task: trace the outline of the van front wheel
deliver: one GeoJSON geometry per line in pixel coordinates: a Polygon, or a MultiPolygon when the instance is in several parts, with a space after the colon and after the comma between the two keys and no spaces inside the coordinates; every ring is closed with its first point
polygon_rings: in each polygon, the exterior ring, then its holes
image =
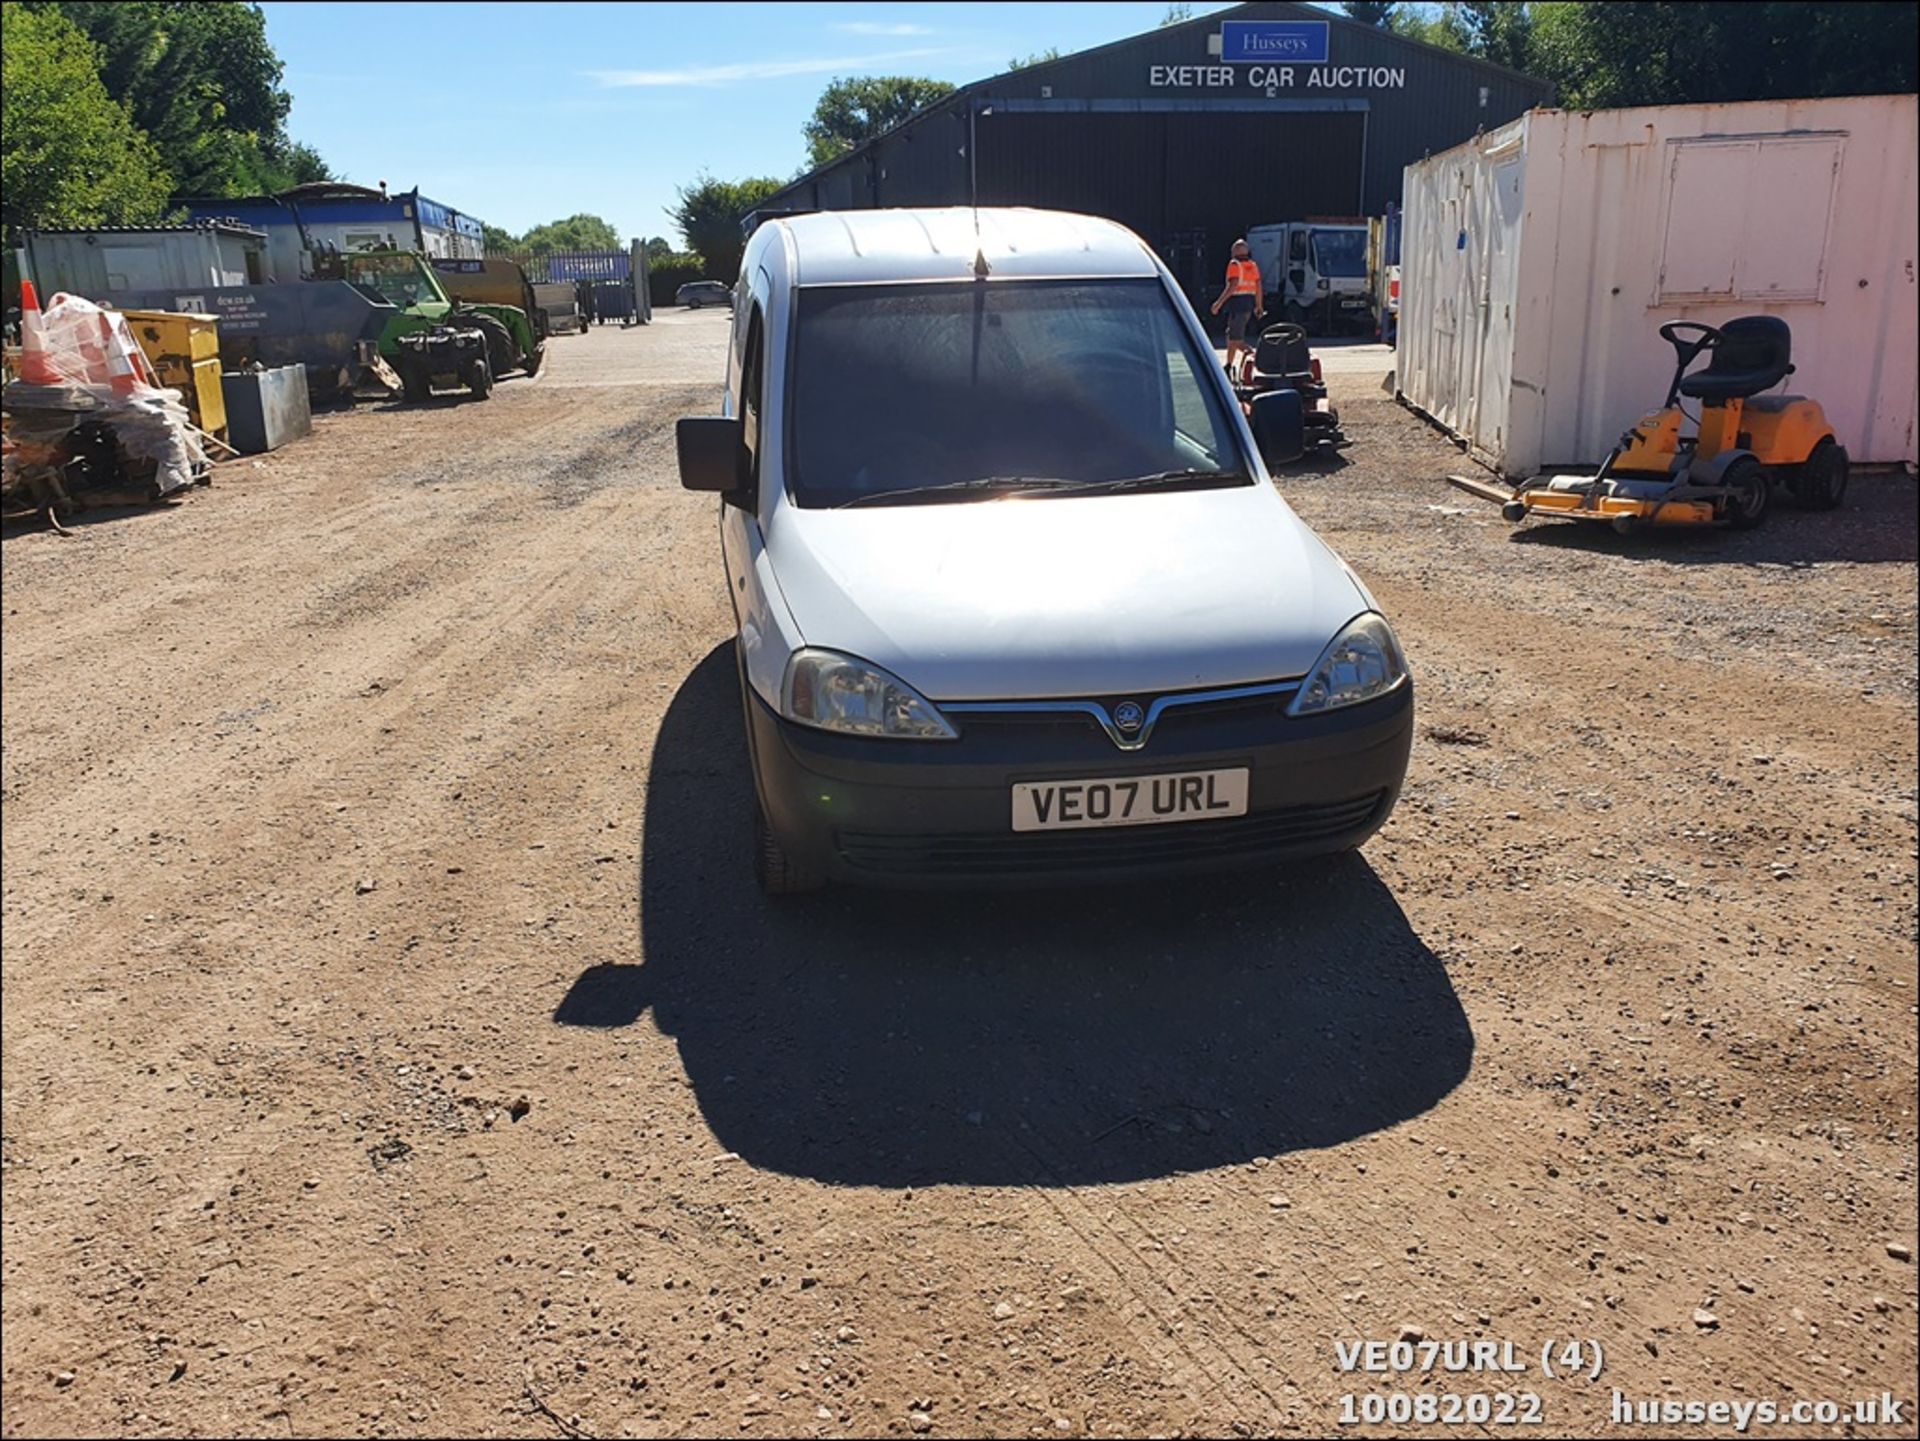
{"type": "Polygon", "coordinates": [[[794,861],[779,844],[762,810],[756,801],[754,815],[754,856],[756,881],[763,893],[772,896],[798,894],[817,890],[826,885],[826,878],[794,861]]]}

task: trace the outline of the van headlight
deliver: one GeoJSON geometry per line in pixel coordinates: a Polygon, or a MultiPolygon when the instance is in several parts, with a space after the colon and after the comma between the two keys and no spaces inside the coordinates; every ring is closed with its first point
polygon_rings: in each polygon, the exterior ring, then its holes
{"type": "Polygon", "coordinates": [[[1291,716],[1314,714],[1367,701],[1389,693],[1408,679],[1406,662],[1393,631],[1383,616],[1369,612],[1351,620],[1325,649],[1287,711],[1291,716]]]}
{"type": "Polygon", "coordinates": [[[954,739],[958,733],[930,702],[887,671],[856,658],[821,649],[804,648],[794,653],[787,664],[782,690],[782,713],[790,720],[825,730],[864,736],[922,739],[954,739]]]}

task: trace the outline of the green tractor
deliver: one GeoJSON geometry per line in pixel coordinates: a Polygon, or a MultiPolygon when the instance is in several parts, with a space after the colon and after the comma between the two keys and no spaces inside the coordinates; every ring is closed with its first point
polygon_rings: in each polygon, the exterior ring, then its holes
{"type": "Polygon", "coordinates": [[[532,377],[544,360],[544,342],[535,333],[528,315],[518,307],[495,304],[465,304],[452,301],[423,257],[411,251],[373,250],[328,254],[316,264],[316,278],[344,280],[399,309],[378,336],[378,351],[400,376],[407,400],[425,400],[435,384],[466,385],[478,399],[487,396],[495,379],[517,368],[532,377]]]}

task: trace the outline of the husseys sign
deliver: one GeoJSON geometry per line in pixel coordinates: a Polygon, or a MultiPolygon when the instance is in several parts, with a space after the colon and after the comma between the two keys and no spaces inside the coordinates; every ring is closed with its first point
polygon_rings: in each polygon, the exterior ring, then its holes
{"type": "Polygon", "coordinates": [[[1154,88],[1230,90],[1249,90],[1271,95],[1283,89],[1396,89],[1405,87],[1404,67],[1331,65],[1329,23],[1318,21],[1224,21],[1218,36],[1209,37],[1209,51],[1218,53],[1219,63],[1188,65],[1150,65],[1149,85],[1154,88]]]}
{"type": "Polygon", "coordinates": [[[1220,58],[1230,64],[1248,64],[1286,62],[1307,65],[1324,65],[1329,59],[1329,26],[1327,22],[1269,22],[1225,21],[1221,27],[1220,58]]]}

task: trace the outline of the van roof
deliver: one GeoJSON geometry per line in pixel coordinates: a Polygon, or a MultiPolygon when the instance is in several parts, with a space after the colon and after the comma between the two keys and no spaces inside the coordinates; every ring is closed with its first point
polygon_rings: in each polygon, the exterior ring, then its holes
{"type": "Polygon", "coordinates": [[[1155,258],[1138,236],[1112,221],[1080,214],[1023,208],[952,208],[822,211],[772,221],[787,233],[795,261],[794,283],[803,285],[974,279],[976,254],[984,255],[993,277],[1149,277],[1157,274],[1155,258]]]}

